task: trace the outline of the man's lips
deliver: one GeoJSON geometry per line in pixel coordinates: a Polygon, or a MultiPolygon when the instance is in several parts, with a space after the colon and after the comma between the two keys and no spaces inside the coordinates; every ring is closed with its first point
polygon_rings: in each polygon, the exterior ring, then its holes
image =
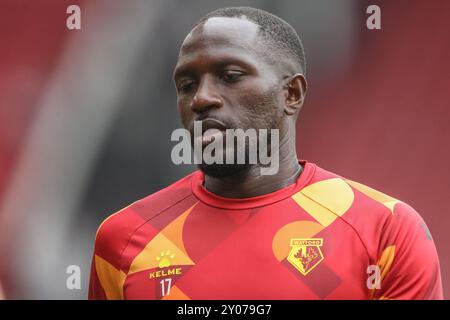
{"type": "Polygon", "coordinates": [[[201,132],[194,129],[194,141],[204,146],[208,145],[210,143],[216,139],[221,138],[225,135],[226,125],[222,122],[218,120],[212,118],[208,118],[201,121],[199,121],[201,125],[201,132]]]}
{"type": "Polygon", "coordinates": [[[225,131],[226,129],[226,125],[222,122],[218,120],[211,118],[207,118],[207,119],[200,121],[202,126],[203,134],[206,130],[211,129],[217,129],[221,131],[225,131]]]}

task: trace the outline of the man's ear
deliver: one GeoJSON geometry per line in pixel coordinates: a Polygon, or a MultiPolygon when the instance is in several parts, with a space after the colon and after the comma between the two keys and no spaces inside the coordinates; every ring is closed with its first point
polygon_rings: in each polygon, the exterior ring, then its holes
{"type": "Polygon", "coordinates": [[[286,90],[285,110],[286,115],[293,115],[299,110],[300,110],[304,102],[307,90],[307,83],[305,78],[303,74],[296,74],[288,78],[284,89],[286,90]]]}

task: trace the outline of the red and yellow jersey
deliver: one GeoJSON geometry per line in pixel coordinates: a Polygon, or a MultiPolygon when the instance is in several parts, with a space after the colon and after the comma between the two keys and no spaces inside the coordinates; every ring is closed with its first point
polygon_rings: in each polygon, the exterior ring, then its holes
{"type": "Polygon", "coordinates": [[[312,163],[302,160],[304,169],[296,183],[272,193],[252,198],[240,199],[222,198],[203,188],[203,172],[197,171],[162,190],[136,202],[107,218],[101,225],[97,233],[91,271],[89,299],[375,299],[443,299],[438,257],[432,238],[424,222],[417,212],[407,204],[366,186],[329,172],[312,163]]]}

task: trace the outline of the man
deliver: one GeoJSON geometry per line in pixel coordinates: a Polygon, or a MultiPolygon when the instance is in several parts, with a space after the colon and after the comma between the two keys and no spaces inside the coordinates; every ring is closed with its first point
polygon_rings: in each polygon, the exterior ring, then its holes
{"type": "MultiPolygon", "coordinates": [[[[363,185],[327,171],[306,160],[298,161],[295,148],[295,123],[307,90],[304,53],[299,37],[291,26],[279,18],[261,10],[250,8],[224,8],[212,12],[199,21],[183,42],[174,74],[178,97],[178,108],[184,128],[193,133],[196,122],[202,124],[202,134],[191,141],[200,144],[204,150],[212,143],[228,136],[226,129],[278,129],[279,149],[269,151],[279,153],[279,168],[275,174],[261,174],[261,163],[200,163],[200,169],[163,190],[134,203],[105,220],[97,231],[89,294],[89,299],[442,299],[442,289],[438,258],[432,238],[424,222],[415,210],[403,202],[363,185]]],[[[248,161],[251,140],[244,143],[248,161]]],[[[234,145],[222,151],[224,157],[234,150],[234,145]]]]}

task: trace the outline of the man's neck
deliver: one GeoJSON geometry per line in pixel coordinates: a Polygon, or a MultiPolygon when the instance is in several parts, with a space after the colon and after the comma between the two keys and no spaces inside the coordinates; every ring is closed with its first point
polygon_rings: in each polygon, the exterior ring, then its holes
{"type": "Polygon", "coordinates": [[[205,175],[205,188],[211,192],[220,196],[230,198],[245,198],[254,197],[274,192],[294,183],[298,178],[303,170],[303,168],[299,163],[294,150],[294,153],[284,157],[280,156],[279,171],[273,175],[261,175],[260,166],[256,165],[251,167],[245,174],[224,178],[216,178],[205,175]]]}

